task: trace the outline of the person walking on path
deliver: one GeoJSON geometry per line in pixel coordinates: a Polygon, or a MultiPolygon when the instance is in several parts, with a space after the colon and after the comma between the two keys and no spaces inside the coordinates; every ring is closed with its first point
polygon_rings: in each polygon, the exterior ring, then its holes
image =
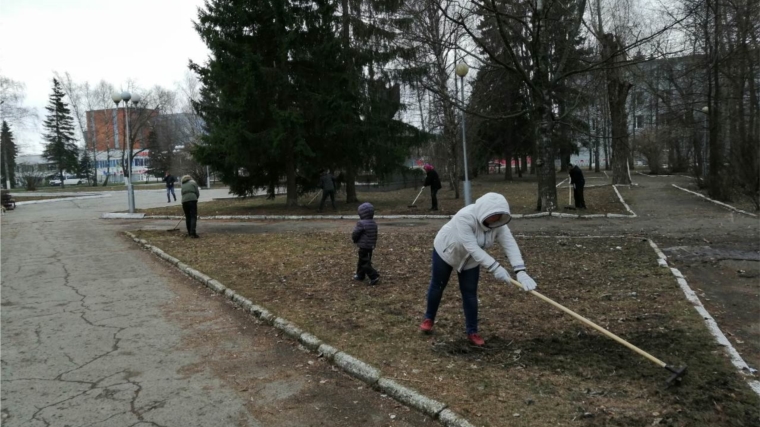
{"type": "Polygon", "coordinates": [[[199,237],[196,232],[197,214],[197,204],[199,197],[199,188],[196,182],[192,179],[190,175],[184,175],[181,180],[181,187],[182,205],[185,216],[187,232],[190,237],[195,238],[199,237]]]}
{"type": "Polygon", "coordinates": [[[456,270],[459,280],[465,318],[467,339],[474,345],[482,347],[485,343],[478,333],[478,298],[477,293],[480,270],[482,266],[500,282],[508,282],[511,276],[499,263],[484,250],[497,243],[503,248],[519,281],[526,291],[536,289],[536,283],[526,272],[526,268],[517,244],[507,225],[511,218],[509,206],[505,197],[496,193],[486,193],[473,204],[460,209],[454,217],[440,229],[435,238],[432,259],[432,273],[427,296],[427,309],[420,330],[425,333],[431,333],[443,293],[452,272],[456,270]]]}
{"type": "Polygon", "coordinates": [[[424,169],[426,172],[426,177],[424,183],[425,188],[430,185],[432,206],[430,210],[433,211],[438,211],[438,204],[437,193],[442,187],[439,175],[432,165],[428,164],[424,164],[424,169]]]}
{"type": "Polygon", "coordinates": [[[359,206],[358,211],[360,219],[357,223],[352,233],[352,240],[359,247],[358,254],[357,272],[352,279],[359,281],[364,281],[367,276],[370,280],[369,285],[375,286],[380,280],[379,275],[372,265],[372,255],[376,245],[378,234],[378,227],[374,219],[374,208],[372,204],[368,203],[364,203],[359,206]]]}
{"type": "Polygon", "coordinates": [[[167,193],[167,203],[171,203],[171,196],[174,200],[176,203],[176,196],[174,190],[174,184],[178,180],[167,171],[163,180],[165,182],[167,193]]]}
{"type": "Polygon", "coordinates": [[[575,207],[579,209],[586,209],[585,201],[583,192],[585,184],[585,181],[582,170],[576,165],[569,164],[569,173],[571,184],[573,187],[573,193],[575,201],[575,207]]]}
{"type": "Polygon", "coordinates": [[[328,170],[324,170],[320,177],[320,181],[319,186],[322,190],[322,197],[319,209],[319,212],[323,212],[324,204],[328,196],[330,197],[332,206],[334,211],[336,209],[335,202],[335,178],[328,170]]]}

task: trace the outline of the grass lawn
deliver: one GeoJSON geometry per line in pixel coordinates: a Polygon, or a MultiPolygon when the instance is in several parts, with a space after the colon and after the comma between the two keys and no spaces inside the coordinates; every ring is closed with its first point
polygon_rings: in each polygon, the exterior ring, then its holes
{"type": "MultiPolygon", "coordinates": [[[[321,197],[315,193],[306,194],[299,198],[300,206],[293,208],[285,207],[285,196],[279,196],[274,200],[267,200],[263,197],[240,199],[227,199],[203,202],[202,192],[199,215],[312,215],[317,213],[321,197]]],[[[474,199],[488,192],[496,192],[504,194],[510,204],[512,213],[525,214],[536,213],[537,184],[534,176],[505,182],[501,176],[491,175],[481,177],[471,182],[474,199]]],[[[383,192],[376,191],[358,192],[358,200],[372,202],[378,215],[403,214],[427,214],[431,205],[429,188],[423,192],[416,204],[417,208],[408,208],[419,191],[419,187],[383,192]]],[[[586,188],[585,197],[588,209],[580,212],[585,214],[602,213],[627,213],[610,186],[586,188]]],[[[454,199],[455,193],[445,185],[438,194],[440,214],[455,214],[462,206],[462,199],[454,199]]],[[[345,204],[345,192],[337,195],[336,205],[338,210],[333,210],[327,200],[324,214],[356,214],[358,203],[345,204]]],[[[137,210],[146,214],[159,215],[182,215],[181,206],[172,206],[137,210]]],[[[557,189],[560,211],[578,213],[561,209],[568,204],[568,195],[567,182],[557,189]]],[[[587,180],[587,185],[607,184],[606,177],[602,176],[587,180]]],[[[558,178],[558,183],[564,179],[563,175],[558,178]]]]}
{"type": "Polygon", "coordinates": [[[760,424],[760,400],[739,376],[682,293],[669,270],[657,266],[655,254],[646,241],[627,239],[518,238],[527,264],[542,293],[598,323],[676,367],[687,363],[690,372],[679,386],[666,387],[667,372],[534,297],[482,273],[480,285],[480,331],[487,343],[485,349],[474,348],[466,342],[456,274],[446,290],[433,336],[421,335],[416,331],[424,313],[433,235],[416,231],[380,235],[374,262],[383,280],[374,288],[351,280],[356,261],[348,224],[345,232],[261,234],[256,235],[206,234],[197,240],[166,232],[138,232],[139,236],[254,301],[335,346],[378,367],[387,376],[442,401],[479,426],[543,426],[566,425],[601,426],[747,426],[760,424]]]}

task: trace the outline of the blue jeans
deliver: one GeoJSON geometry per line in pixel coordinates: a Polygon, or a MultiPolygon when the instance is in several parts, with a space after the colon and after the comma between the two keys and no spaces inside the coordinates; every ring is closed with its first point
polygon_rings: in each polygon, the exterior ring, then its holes
{"type": "Polygon", "coordinates": [[[168,187],[166,188],[167,192],[167,201],[171,201],[170,196],[174,198],[175,202],[176,201],[176,197],[174,191],[174,187],[168,187]]]}
{"type": "MultiPolygon", "coordinates": [[[[462,301],[466,324],[466,333],[470,334],[478,332],[478,303],[477,292],[480,266],[457,273],[460,285],[460,291],[462,295],[462,301]]],[[[449,265],[440,257],[438,253],[434,249],[432,259],[432,275],[427,296],[427,310],[424,318],[434,321],[442,298],[443,292],[448,283],[453,267],[449,265]]]]}

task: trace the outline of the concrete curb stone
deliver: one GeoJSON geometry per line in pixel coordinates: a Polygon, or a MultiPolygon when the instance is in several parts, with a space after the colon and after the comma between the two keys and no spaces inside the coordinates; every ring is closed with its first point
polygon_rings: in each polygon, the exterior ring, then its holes
{"type": "Polygon", "coordinates": [[[318,348],[318,352],[324,356],[327,360],[333,361],[335,356],[339,351],[335,348],[327,344],[322,343],[318,348]]]}
{"type": "Polygon", "coordinates": [[[243,297],[242,296],[238,302],[238,303],[242,308],[244,310],[248,312],[250,312],[250,307],[254,304],[248,299],[243,297]]]}
{"type": "Polygon", "coordinates": [[[210,277],[204,274],[199,271],[192,268],[188,268],[186,271],[187,274],[206,285],[207,285],[210,280],[212,280],[210,277]]]}
{"type": "Polygon", "coordinates": [[[299,328],[295,325],[288,321],[279,317],[278,317],[273,321],[273,326],[287,335],[298,340],[304,332],[299,328]]]}
{"type": "Polygon", "coordinates": [[[208,287],[214,291],[220,294],[223,294],[226,290],[227,288],[222,284],[216,280],[212,279],[207,284],[208,287]]]}
{"type": "Polygon", "coordinates": [[[226,288],[224,292],[224,296],[229,299],[232,300],[233,298],[236,294],[236,292],[229,288],[226,288]]]}
{"type": "Polygon", "coordinates": [[[264,322],[269,324],[273,324],[275,319],[276,319],[276,316],[267,310],[266,309],[262,309],[258,316],[260,320],[264,322]]]}
{"type": "Polygon", "coordinates": [[[339,352],[335,355],[333,360],[336,366],[340,367],[346,372],[371,386],[375,385],[380,378],[381,374],[379,370],[365,363],[358,359],[343,352],[339,352]]]}
{"type": "Polygon", "coordinates": [[[401,385],[394,381],[386,378],[380,378],[377,384],[379,390],[398,401],[416,409],[434,418],[442,411],[446,408],[446,404],[434,400],[426,397],[413,390],[401,385]]]}
{"type": "Polygon", "coordinates": [[[439,415],[439,420],[444,426],[449,427],[475,427],[475,426],[449,409],[444,409],[439,415]]]}
{"type": "Polygon", "coordinates": [[[303,346],[312,351],[317,352],[321,344],[323,344],[321,340],[312,334],[307,332],[303,332],[298,338],[298,340],[303,346]]]}

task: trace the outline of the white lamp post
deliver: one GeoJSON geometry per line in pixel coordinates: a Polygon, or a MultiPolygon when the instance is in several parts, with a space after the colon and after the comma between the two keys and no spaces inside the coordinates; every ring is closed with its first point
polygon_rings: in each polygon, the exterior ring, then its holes
{"type": "Polygon", "coordinates": [[[703,154],[702,169],[702,173],[703,179],[707,174],[707,166],[706,168],[708,149],[707,151],[708,143],[708,119],[709,107],[705,105],[701,110],[705,115],[705,122],[703,144],[703,154]]]}
{"type": "Polygon", "coordinates": [[[127,91],[114,93],[111,98],[115,102],[117,109],[121,101],[124,101],[125,115],[125,148],[128,152],[127,158],[128,162],[127,170],[125,178],[125,182],[127,189],[128,203],[129,213],[135,213],[135,204],[134,193],[132,183],[132,169],[133,155],[132,144],[130,134],[129,109],[129,105],[130,99],[135,106],[141,101],[141,97],[136,94],[132,95],[127,91]]]}
{"type": "Polygon", "coordinates": [[[460,77],[461,81],[462,97],[462,105],[463,105],[461,113],[463,149],[464,173],[464,192],[465,206],[471,204],[471,188],[468,176],[468,164],[467,160],[466,137],[465,116],[464,107],[465,103],[464,86],[464,77],[468,74],[469,68],[467,64],[461,61],[455,68],[456,75],[460,77]]]}

